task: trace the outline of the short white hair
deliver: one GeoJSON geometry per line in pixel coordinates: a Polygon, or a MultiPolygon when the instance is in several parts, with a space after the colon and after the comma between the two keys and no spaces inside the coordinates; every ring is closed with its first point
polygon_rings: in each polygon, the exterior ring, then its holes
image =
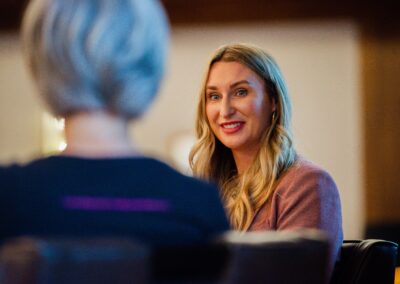
{"type": "Polygon", "coordinates": [[[138,117],[145,111],[157,93],[163,76],[169,40],[169,27],[164,11],[158,0],[32,0],[25,14],[22,29],[23,46],[34,78],[40,93],[54,115],[64,117],[75,112],[94,110],[106,110],[128,118],[138,117]]]}

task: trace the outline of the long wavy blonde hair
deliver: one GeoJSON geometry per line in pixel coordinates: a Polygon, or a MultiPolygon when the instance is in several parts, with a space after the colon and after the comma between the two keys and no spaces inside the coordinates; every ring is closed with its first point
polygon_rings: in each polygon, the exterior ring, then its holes
{"type": "Polygon", "coordinates": [[[216,183],[221,188],[221,193],[232,227],[243,231],[248,230],[255,212],[267,201],[273,192],[279,177],[295,162],[296,154],[292,141],[291,120],[291,104],[286,85],[279,68],[274,59],[259,47],[247,44],[232,44],[219,47],[210,59],[200,92],[197,110],[196,128],[197,140],[190,153],[189,160],[194,175],[216,183]],[[216,62],[238,62],[255,72],[265,82],[266,94],[276,103],[276,110],[271,120],[271,124],[262,137],[259,150],[251,165],[239,178],[232,152],[217,139],[211,129],[206,114],[206,99],[205,90],[210,70],[216,62]]]}

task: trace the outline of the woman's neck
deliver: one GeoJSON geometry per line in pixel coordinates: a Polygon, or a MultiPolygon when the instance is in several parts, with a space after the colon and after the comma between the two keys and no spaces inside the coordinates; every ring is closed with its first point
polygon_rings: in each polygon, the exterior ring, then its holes
{"type": "Polygon", "coordinates": [[[128,131],[128,121],[118,116],[102,111],[89,111],[74,114],[65,118],[65,135],[67,146],[62,154],[66,155],[90,157],[105,157],[128,156],[134,156],[138,154],[136,151],[129,138],[128,131]]]}
{"type": "Polygon", "coordinates": [[[232,150],[232,152],[235,162],[237,170],[238,175],[240,176],[249,169],[254,160],[255,157],[257,153],[257,148],[256,150],[250,151],[238,151],[232,150]]]}

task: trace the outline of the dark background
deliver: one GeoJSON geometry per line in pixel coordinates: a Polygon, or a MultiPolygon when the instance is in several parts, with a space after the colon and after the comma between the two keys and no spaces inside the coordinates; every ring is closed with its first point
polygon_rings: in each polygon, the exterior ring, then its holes
{"type": "MultiPolygon", "coordinates": [[[[386,22],[388,27],[392,29],[393,25],[398,27],[400,18],[397,12],[400,5],[397,0],[362,1],[360,0],[300,0],[195,0],[191,1],[185,0],[162,0],[164,5],[170,18],[172,24],[215,23],[249,21],[270,21],[316,19],[343,18],[355,19],[364,22],[386,22]]],[[[28,0],[1,0],[0,19],[0,30],[14,30],[18,29],[22,14],[28,0]]]]}

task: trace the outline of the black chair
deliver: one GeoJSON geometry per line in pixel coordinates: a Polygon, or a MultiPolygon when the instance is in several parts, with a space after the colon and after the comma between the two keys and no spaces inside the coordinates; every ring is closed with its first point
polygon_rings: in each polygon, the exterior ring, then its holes
{"type": "Polygon", "coordinates": [[[88,284],[119,283],[117,284],[149,283],[149,272],[150,250],[144,246],[130,240],[116,239],[52,239],[18,238],[5,243],[2,247],[0,253],[0,283],[5,284],[88,284]]]}
{"type": "Polygon", "coordinates": [[[303,284],[322,284],[328,282],[328,255],[329,247],[328,240],[321,232],[317,231],[304,230],[295,232],[252,232],[244,234],[236,233],[231,233],[225,237],[224,242],[230,247],[231,253],[231,261],[225,277],[224,284],[241,284],[243,283],[262,284],[266,283],[271,284],[290,283],[303,284]]]}
{"type": "MultiPolygon", "coordinates": [[[[400,223],[398,222],[386,222],[384,223],[376,223],[368,224],[366,225],[365,236],[366,239],[381,239],[391,241],[400,244],[400,223]]],[[[400,267],[400,246],[397,253],[397,266],[400,267]]]]}
{"type": "Polygon", "coordinates": [[[266,283],[270,284],[287,283],[297,283],[318,284],[327,283],[328,263],[328,242],[326,237],[320,232],[312,230],[304,230],[295,232],[254,232],[246,233],[228,232],[213,242],[206,244],[200,244],[192,246],[175,246],[154,248],[152,255],[152,283],[184,284],[188,283],[205,284],[219,284],[266,283]]]}
{"type": "Polygon", "coordinates": [[[398,246],[396,243],[383,240],[367,239],[365,240],[345,240],[342,246],[340,258],[336,264],[331,283],[334,284],[359,284],[363,283],[380,284],[394,284],[394,275],[396,263],[396,258],[398,246]]]}
{"type": "Polygon", "coordinates": [[[229,264],[230,256],[230,252],[226,244],[210,242],[212,243],[177,246],[156,247],[152,249],[151,266],[151,284],[185,284],[189,283],[204,284],[217,284],[221,283],[229,264]]]}

